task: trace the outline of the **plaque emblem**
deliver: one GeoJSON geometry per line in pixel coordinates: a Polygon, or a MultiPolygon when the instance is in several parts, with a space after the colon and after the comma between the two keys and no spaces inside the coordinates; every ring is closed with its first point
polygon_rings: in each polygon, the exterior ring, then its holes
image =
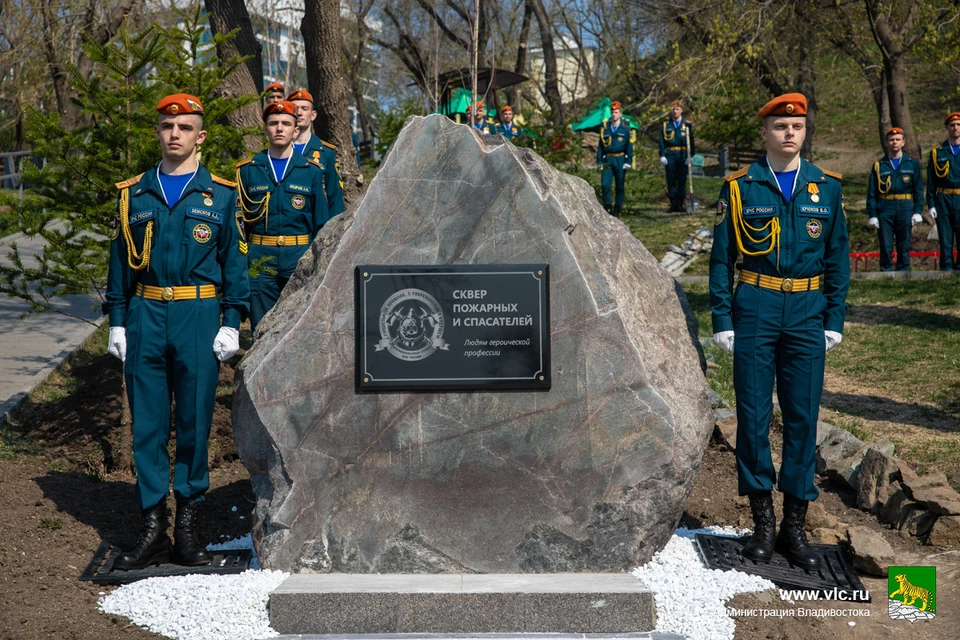
{"type": "Polygon", "coordinates": [[[911,181],[911,176],[909,175],[904,175],[902,176],[902,180],[905,184],[909,184],[911,181]]]}
{"type": "Polygon", "coordinates": [[[193,230],[193,238],[199,243],[206,243],[211,239],[212,233],[209,226],[201,223],[195,226],[193,230]]]}
{"type": "Polygon", "coordinates": [[[725,200],[721,199],[718,202],[715,225],[720,225],[724,220],[726,216],[728,208],[728,204],[725,200]]]}
{"type": "Polygon", "coordinates": [[[418,361],[427,358],[438,349],[448,351],[450,346],[442,339],[445,323],[443,311],[435,298],[422,290],[410,288],[398,291],[389,297],[380,309],[379,324],[381,340],[375,347],[376,351],[386,350],[396,358],[406,361],[418,361]]]}
{"type": "Polygon", "coordinates": [[[809,219],[806,224],[806,229],[810,237],[815,239],[819,238],[821,234],[823,229],[822,224],[819,220],[815,219],[809,219]]]}
{"type": "Polygon", "coordinates": [[[301,195],[294,195],[291,199],[291,203],[294,208],[298,210],[303,209],[306,203],[305,198],[301,195]]]}

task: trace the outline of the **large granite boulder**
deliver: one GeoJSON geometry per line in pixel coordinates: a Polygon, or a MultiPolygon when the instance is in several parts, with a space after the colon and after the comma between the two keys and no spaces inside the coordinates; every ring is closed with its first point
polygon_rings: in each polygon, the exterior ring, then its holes
{"type": "Polygon", "coordinates": [[[623,571],[644,562],[665,545],[682,514],[713,425],[694,319],[682,291],[623,223],[604,213],[588,183],[556,171],[531,151],[515,147],[498,136],[483,137],[440,116],[410,118],[361,202],[328,224],[304,258],[278,304],[258,328],[259,337],[238,368],[233,406],[236,447],[250,474],[256,496],[254,539],[263,566],[285,570],[351,572],[522,572],[623,571]],[[552,388],[549,392],[357,393],[354,386],[354,267],[359,264],[501,264],[548,263],[551,271],[552,388]]]}

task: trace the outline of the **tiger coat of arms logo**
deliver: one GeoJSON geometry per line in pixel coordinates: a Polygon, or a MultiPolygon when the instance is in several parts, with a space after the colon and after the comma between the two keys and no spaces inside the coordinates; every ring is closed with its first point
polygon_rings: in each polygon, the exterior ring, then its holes
{"type": "Polygon", "coordinates": [[[888,614],[891,619],[908,621],[912,623],[921,620],[932,620],[936,615],[937,604],[936,599],[936,566],[890,566],[888,570],[888,614]]]}
{"type": "Polygon", "coordinates": [[[386,350],[396,358],[406,361],[418,361],[427,358],[438,349],[445,351],[449,351],[449,344],[442,339],[445,323],[445,319],[441,306],[433,296],[419,289],[410,289],[399,290],[389,297],[380,309],[379,324],[381,340],[375,347],[376,351],[386,350]]]}

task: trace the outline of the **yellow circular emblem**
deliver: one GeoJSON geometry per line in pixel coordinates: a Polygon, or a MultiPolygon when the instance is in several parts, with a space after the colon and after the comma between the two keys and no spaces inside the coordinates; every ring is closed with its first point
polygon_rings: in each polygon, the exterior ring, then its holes
{"type": "Polygon", "coordinates": [[[175,115],[178,113],[179,109],[178,105],[174,104],[169,106],[169,110],[170,114],[175,115]]]}
{"type": "Polygon", "coordinates": [[[806,223],[805,227],[810,237],[815,239],[819,238],[822,233],[823,229],[821,221],[817,219],[809,219],[806,223]]]}
{"type": "Polygon", "coordinates": [[[212,198],[208,197],[206,197],[203,202],[207,206],[211,206],[213,205],[213,201],[212,198]]]}
{"type": "Polygon", "coordinates": [[[291,203],[294,208],[298,210],[303,209],[306,203],[305,198],[301,195],[294,195],[291,200],[291,203]]]}
{"type": "Polygon", "coordinates": [[[212,233],[211,228],[207,225],[202,223],[196,225],[193,230],[193,237],[199,244],[207,243],[212,237],[212,233]]]}
{"type": "Polygon", "coordinates": [[[815,203],[818,203],[820,199],[818,194],[812,194],[810,197],[811,201],[815,203]]]}
{"type": "Polygon", "coordinates": [[[791,114],[794,112],[795,108],[793,104],[789,103],[785,106],[785,110],[787,114],[791,114]]]}

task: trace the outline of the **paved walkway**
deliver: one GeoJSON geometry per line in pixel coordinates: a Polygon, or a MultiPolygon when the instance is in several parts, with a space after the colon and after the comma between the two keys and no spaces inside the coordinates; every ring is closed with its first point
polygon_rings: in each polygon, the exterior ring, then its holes
{"type": "MultiPolygon", "coordinates": [[[[13,409],[95,330],[94,325],[54,312],[33,314],[23,321],[19,317],[30,308],[22,301],[0,295],[0,362],[0,421],[13,409]]],[[[96,298],[87,296],[70,296],[56,300],[56,308],[99,324],[103,321],[96,298]]],[[[24,258],[24,262],[29,265],[29,257],[41,252],[43,241],[38,237],[31,239],[19,234],[0,239],[0,263],[7,265],[11,242],[16,242],[24,258]]]]}

